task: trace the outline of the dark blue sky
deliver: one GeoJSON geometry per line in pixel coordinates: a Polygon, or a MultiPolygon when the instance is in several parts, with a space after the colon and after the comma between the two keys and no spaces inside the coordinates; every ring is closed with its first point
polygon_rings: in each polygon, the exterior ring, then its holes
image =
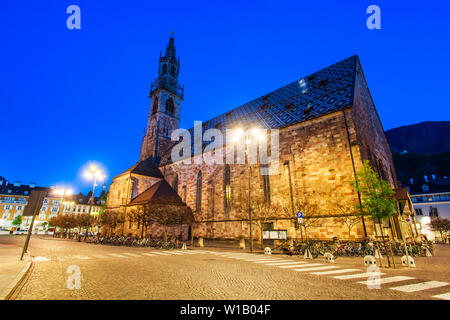
{"type": "Polygon", "coordinates": [[[180,82],[185,85],[185,100],[182,105],[181,127],[192,127],[194,120],[206,120],[354,54],[359,55],[366,78],[385,129],[430,120],[449,120],[450,22],[448,1],[276,1],[270,0],[248,1],[127,1],[37,0],[31,1],[2,1],[0,12],[1,49],[0,54],[0,99],[2,142],[0,161],[0,175],[11,181],[34,182],[44,186],[65,184],[73,186],[76,191],[87,191],[90,185],[79,176],[82,166],[95,159],[107,168],[109,179],[134,164],[138,159],[143,129],[146,125],[149,108],[148,94],[151,81],[156,77],[160,50],[165,50],[170,32],[174,30],[177,52],[181,57],[180,82]],[[67,30],[66,25],[66,8],[73,3],[81,7],[81,30],[67,30]],[[381,7],[381,30],[369,30],[366,26],[366,9],[372,3],[381,7]]]}

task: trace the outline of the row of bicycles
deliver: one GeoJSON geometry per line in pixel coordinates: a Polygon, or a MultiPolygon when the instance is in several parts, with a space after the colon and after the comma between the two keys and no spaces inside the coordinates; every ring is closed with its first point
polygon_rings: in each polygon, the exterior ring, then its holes
{"type": "Polygon", "coordinates": [[[108,245],[118,246],[137,247],[151,247],[159,249],[180,249],[182,245],[175,237],[166,240],[162,239],[145,238],[141,238],[137,236],[116,236],[118,235],[105,236],[97,235],[87,236],[86,241],[88,243],[108,245]]]}
{"type": "Polygon", "coordinates": [[[396,256],[404,256],[407,250],[409,255],[414,257],[421,256],[434,255],[433,243],[430,241],[416,243],[412,242],[406,244],[406,251],[404,242],[393,241],[385,242],[376,242],[364,240],[360,242],[350,242],[352,241],[342,242],[338,240],[336,241],[316,241],[300,242],[294,241],[290,243],[286,241],[277,248],[285,254],[292,255],[304,255],[308,250],[311,255],[314,258],[325,255],[325,253],[332,253],[335,258],[340,256],[355,257],[359,256],[363,257],[367,255],[375,255],[377,248],[382,255],[390,255],[391,253],[396,256]]]}

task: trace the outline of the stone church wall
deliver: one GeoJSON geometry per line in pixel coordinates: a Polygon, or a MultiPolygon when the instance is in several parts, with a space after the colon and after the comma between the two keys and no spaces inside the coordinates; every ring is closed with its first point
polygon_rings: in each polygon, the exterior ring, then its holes
{"type": "MultiPolygon", "coordinates": [[[[327,218],[323,217],[341,214],[337,208],[341,202],[357,203],[357,195],[349,183],[354,180],[354,175],[349,147],[352,145],[354,161],[361,166],[361,159],[351,109],[346,110],[347,123],[351,141],[348,141],[343,112],[338,112],[280,130],[280,165],[278,173],[269,177],[270,185],[271,203],[291,204],[291,185],[294,204],[301,203],[316,204],[319,211],[313,213],[324,218],[316,219],[315,227],[308,228],[308,237],[320,239],[330,239],[336,236],[343,238],[348,237],[348,228],[336,218],[327,218]],[[292,174],[289,180],[289,169],[292,174]]],[[[230,164],[231,180],[231,210],[225,210],[224,192],[224,165],[188,164],[176,163],[160,168],[169,184],[177,180],[174,175],[178,176],[178,192],[182,198],[192,209],[198,223],[194,228],[195,235],[209,238],[236,239],[241,235],[248,236],[248,176],[247,165],[230,164]],[[197,175],[202,170],[202,182],[201,209],[196,211],[197,175]]],[[[273,220],[275,229],[288,230],[288,237],[300,238],[300,232],[295,226],[295,214],[300,207],[289,211],[287,220],[285,212],[280,212],[280,220],[273,220]]],[[[264,197],[263,177],[259,171],[259,166],[251,165],[251,186],[253,203],[264,197]]],[[[362,224],[358,223],[352,230],[351,238],[363,237],[362,224]]],[[[254,228],[254,237],[259,237],[260,231],[255,223],[254,228]]],[[[373,227],[366,221],[368,232],[373,227]]],[[[304,212],[306,221],[309,213],[304,212]]]]}

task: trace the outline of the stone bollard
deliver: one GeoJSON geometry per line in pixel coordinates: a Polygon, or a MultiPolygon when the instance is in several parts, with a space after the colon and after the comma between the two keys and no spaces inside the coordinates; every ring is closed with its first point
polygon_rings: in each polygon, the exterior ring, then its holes
{"type": "Polygon", "coordinates": [[[245,250],[245,238],[240,238],[239,244],[239,248],[243,250],[245,250]]]}
{"type": "Polygon", "coordinates": [[[183,243],[182,246],[181,250],[187,250],[187,248],[186,243],[183,243]]]}
{"type": "Polygon", "coordinates": [[[264,254],[271,255],[271,248],[270,247],[266,247],[264,250],[264,254]]]}
{"type": "Polygon", "coordinates": [[[198,246],[200,247],[204,247],[203,239],[204,238],[200,237],[198,239],[198,246]]]}

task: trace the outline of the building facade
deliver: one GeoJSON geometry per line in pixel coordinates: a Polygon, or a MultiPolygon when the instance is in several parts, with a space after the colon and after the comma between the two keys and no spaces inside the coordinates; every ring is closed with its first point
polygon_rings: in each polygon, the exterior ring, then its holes
{"type": "Polygon", "coordinates": [[[48,229],[49,222],[52,218],[62,214],[79,214],[84,213],[99,214],[101,206],[101,197],[95,197],[93,203],[90,199],[90,194],[86,196],[81,194],[62,197],[56,195],[53,188],[39,187],[34,183],[27,185],[18,182],[10,183],[4,178],[0,176],[0,229],[7,231],[20,230],[27,230],[32,218],[33,217],[23,217],[23,213],[26,206],[32,190],[47,190],[47,195],[43,201],[41,209],[39,213],[35,218],[34,229],[38,231],[43,231],[48,229]],[[22,223],[18,225],[13,224],[14,219],[18,216],[22,216],[22,223]]]}
{"type": "MultiPolygon", "coordinates": [[[[171,154],[178,144],[170,140],[171,132],[178,128],[182,95],[178,90],[179,57],[176,60],[174,40],[171,36],[164,58],[160,58],[159,78],[152,87],[150,95],[151,110],[146,134],[143,139],[140,160],[136,165],[113,179],[107,202],[107,209],[126,210],[135,197],[162,179],[167,181],[194,213],[196,223],[172,228],[175,235],[185,238],[193,233],[197,236],[218,239],[235,239],[249,236],[249,201],[255,222],[254,236],[258,237],[262,229],[286,230],[289,238],[303,238],[330,239],[336,236],[352,239],[379,235],[384,226],[378,225],[366,217],[358,219],[350,230],[344,220],[350,215],[356,216],[352,205],[360,200],[351,183],[364,160],[368,160],[376,172],[395,189],[398,185],[390,149],[364,77],[358,56],[354,56],[339,62],[205,122],[198,128],[189,129],[190,136],[194,137],[195,130],[200,130],[203,139],[200,143],[192,142],[191,163],[172,159],[171,154]],[[204,134],[209,130],[218,130],[231,142],[224,132],[238,128],[248,129],[257,128],[269,133],[277,131],[279,157],[267,164],[258,160],[252,164],[247,162],[238,164],[225,161],[231,149],[223,148],[223,162],[211,164],[204,160],[217,154],[218,150],[210,150],[204,134]],[[304,212],[303,228],[299,228],[296,215],[300,211],[304,212]],[[273,166],[276,161],[277,169],[268,176],[263,169],[273,166]],[[173,73],[166,75],[172,69],[173,73]]],[[[161,227],[155,226],[147,230],[151,236],[162,236],[161,227]]],[[[404,210],[402,214],[413,215],[415,210],[404,210]]]]}

